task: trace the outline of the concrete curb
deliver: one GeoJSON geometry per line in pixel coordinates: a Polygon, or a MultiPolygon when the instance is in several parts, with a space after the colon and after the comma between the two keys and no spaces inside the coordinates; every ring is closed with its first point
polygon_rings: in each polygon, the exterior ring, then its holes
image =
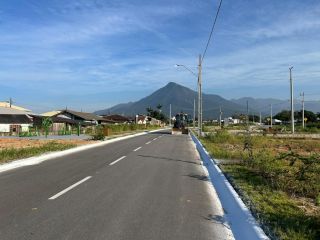
{"type": "Polygon", "coordinates": [[[269,239],[263,231],[253,216],[250,211],[245,205],[241,199],[220,169],[200,142],[192,133],[191,136],[196,145],[196,147],[204,164],[207,169],[212,183],[218,195],[221,202],[223,208],[225,212],[226,218],[230,226],[235,239],[244,240],[253,240],[260,239],[267,240],[269,239]]]}
{"type": "Polygon", "coordinates": [[[96,143],[77,147],[61,151],[49,153],[38,156],[23,159],[15,160],[11,162],[2,164],[0,166],[0,173],[3,172],[25,166],[40,164],[41,162],[53,159],[71,154],[82,151],[106,145],[112,143],[139,136],[148,134],[149,133],[161,131],[166,129],[159,129],[157,130],[148,131],[144,132],[130,135],[119,137],[114,138],[109,140],[103,141],[96,143]]]}

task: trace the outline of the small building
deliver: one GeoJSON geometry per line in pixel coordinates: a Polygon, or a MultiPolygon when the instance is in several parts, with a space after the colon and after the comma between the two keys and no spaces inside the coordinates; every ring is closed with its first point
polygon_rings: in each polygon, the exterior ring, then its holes
{"type": "Polygon", "coordinates": [[[161,123],[163,123],[159,120],[155,118],[149,117],[148,115],[147,120],[148,122],[147,123],[151,124],[149,125],[154,125],[161,126],[161,123]]]}
{"type": "Polygon", "coordinates": [[[146,125],[148,122],[148,117],[144,115],[136,115],[136,124],[142,124],[146,125]]]}
{"type": "Polygon", "coordinates": [[[272,119],[272,123],[275,125],[281,125],[282,123],[282,121],[278,119],[272,119]]]}
{"type": "Polygon", "coordinates": [[[228,120],[233,124],[240,124],[241,123],[240,119],[236,119],[232,118],[228,120]]]}
{"type": "Polygon", "coordinates": [[[229,124],[233,125],[234,124],[240,124],[241,122],[241,120],[236,118],[228,117],[229,118],[224,118],[223,122],[224,124],[224,126],[228,126],[229,124]]]}
{"type": "Polygon", "coordinates": [[[67,110],[63,110],[53,111],[41,114],[42,116],[49,117],[55,117],[73,120],[82,124],[80,125],[96,125],[106,123],[110,122],[109,121],[100,116],[95,115],[95,114],[83,112],[80,112],[72,110],[66,109],[67,110]]]}
{"type": "Polygon", "coordinates": [[[30,127],[32,126],[32,118],[27,112],[11,108],[4,107],[0,107],[0,134],[3,135],[18,135],[22,132],[28,132],[30,127]]]}

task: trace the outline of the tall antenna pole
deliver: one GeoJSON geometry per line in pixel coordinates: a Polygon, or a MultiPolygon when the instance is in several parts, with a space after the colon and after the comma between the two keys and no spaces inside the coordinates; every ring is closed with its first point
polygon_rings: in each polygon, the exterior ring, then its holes
{"type": "Polygon", "coordinates": [[[305,127],[305,101],[304,97],[305,95],[303,91],[302,94],[300,94],[302,97],[302,126],[304,130],[305,127]]]}
{"type": "Polygon", "coordinates": [[[293,67],[291,67],[289,68],[290,78],[290,85],[291,101],[291,131],[293,135],[295,131],[294,118],[294,107],[293,98],[294,96],[293,91],[293,87],[292,72],[293,67]]]}
{"type": "Polygon", "coordinates": [[[9,106],[11,109],[12,105],[12,98],[10,96],[9,102],[9,106]]]}

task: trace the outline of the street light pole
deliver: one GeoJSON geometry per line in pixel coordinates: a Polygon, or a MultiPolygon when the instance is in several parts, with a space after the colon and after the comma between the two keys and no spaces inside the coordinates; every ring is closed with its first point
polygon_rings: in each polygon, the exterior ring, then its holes
{"type": "Polygon", "coordinates": [[[183,67],[187,70],[194,75],[198,77],[198,135],[201,136],[202,130],[202,59],[200,54],[199,56],[198,74],[198,75],[195,73],[189,68],[184,65],[178,64],[174,65],[178,67],[183,67]]]}
{"type": "Polygon", "coordinates": [[[260,127],[262,124],[262,119],[261,112],[260,110],[259,121],[260,127]]]}
{"type": "Polygon", "coordinates": [[[195,114],[196,108],[195,104],[195,100],[194,98],[194,102],[193,107],[194,105],[193,112],[193,129],[195,129],[195,114]]]}
{"type": "MultiPolygon", "coordinates": [[[[200,110],[200,90],[201,88],[199,86],[199,75],[198,75],[195,73],[189,68],[184,65],[180,64],[177,64],[174,66],[178,67],[182,67],[184,68],[192,74],[197,77],[198,77],[198,84],[197,82],[198,86],[198,128],[199,126],[199,120],[200,114],[199,116],[200,110]]],[[[193,126],[195,129],[195,98],[194,101],[194,109],[193,126]]],[[[198,132],[199,134],[199,131],[198,132]]]]}
{"type": "Polygon", "coordinates": [[[293,67],[291,67],[289,68],[290,78],[290,85],[291,101],[291,131],[293,135],[295,131],[294,118],[294,109],[293,96],[294,98],[293,93],[293,87],[292,72],[293,67]]]}
{"type": "Polygon", "coordinates": [[[171,117],[172,119],[171,112],[171,103],[170,106],[170,115],[169,113],[170,117],[169,124],[171,128],[171,117]]]}
{"type": "Polygon", "coordinates": [[[220,110],[219,121],[219,125],[221,129],[222,127],[222,109],[220,105],[220,110]]]}
{"type": "Polygon", "coordinates": [[[202,62],[201,53],[199,56],[198,77],[198,135],[201,136],[202,132],[202,62]]]}
{"type": "Polygon", "coordinates": [[[272,129],[273,125],[273,106],[271,103],[270,108],[270,118],[271,120],[270,121],[270,125],[272,129]]]}
{"type": "Polygon", "coordinates": [[[305,95],[303,91],[302,94],[299,95],[302,96],[302,126],[304,130],[305,127],[305,98],[304,97],[305,95]]]}

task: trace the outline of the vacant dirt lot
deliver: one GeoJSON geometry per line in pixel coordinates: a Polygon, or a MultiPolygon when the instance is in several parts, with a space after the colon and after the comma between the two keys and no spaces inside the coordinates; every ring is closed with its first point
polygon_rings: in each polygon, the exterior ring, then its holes
{"type": "Polygon", "coordinates": [[[32,147],[39,147],[49,142],[54,142],[64,144],[74,144],[78,146],[83,145],[90,144],[94,142],[95,141],[87,140],[43,140],[23,139],[0,139],[0,150],[5,149],[12,149],[12,148],[16,149],[32,147]]]}

